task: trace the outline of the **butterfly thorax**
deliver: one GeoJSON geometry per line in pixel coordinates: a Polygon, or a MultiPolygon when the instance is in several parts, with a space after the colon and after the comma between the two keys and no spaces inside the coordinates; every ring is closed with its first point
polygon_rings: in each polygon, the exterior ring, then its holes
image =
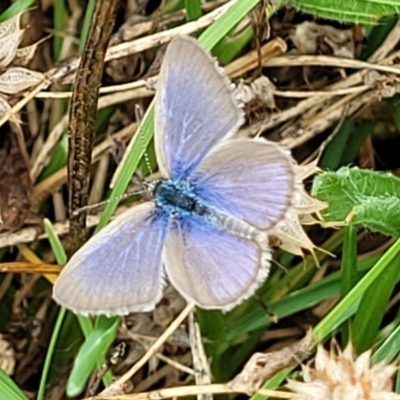
{"type": "Polygon", "coordinates": [[[196,214],[201,216],[207,214],[207,207],[201,203],[191,189],[190,185],[187,183],[177,183],[171,180],[164,180],[156,186],[154,194],[155,196],[157,206],[170,215],[170,216],[175,217],[181,215],[188,215],[196,214]]]}

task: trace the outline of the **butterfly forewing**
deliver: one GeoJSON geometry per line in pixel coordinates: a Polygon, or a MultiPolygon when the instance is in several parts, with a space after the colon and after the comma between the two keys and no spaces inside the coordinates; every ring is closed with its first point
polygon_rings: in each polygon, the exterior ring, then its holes
{"type": "Polygon", "coordinates": [[[245,221],[260,229],[269,229],[279,221],[287,211],[292,201],[295,184],[294,168],[292,159],[279,147],[275,144],[264,140],[234,139],[221,142],[210,152],[191,176],[191,181],[195,192],[205,204],[245,221]]]}
{"type": "Polygon", "coordinates": [[[229,310],[241,301],[253,294],[258,285],[267,277],[269,265],[268,258],[256,242],[251,241],[209,224],[200,218],[190,217],[173,221],[167,235],[164,256],[166,272],[170,281],[187,300],[193,302],[202,308],[214,308],[229,310]]]}
{"type": "Polygon", "coordinates": [[[178,181],[186,179],[203,158],[220,139],[232,135],[242,122],[242,114],[235,101],[227,79],[222,76],[215,62],[207,52],[201,48],[194,39],[187,37],[177,37],[172,41],[167,50],[161,69],[155,107],[155,142],[158,162],[162,175],[166,178],[171,178],[178,181]]]}
{"type": "Polygon", "coordinates": [[[167,225],[163,218],[158,218],[154,203],[150,202],[133,208],[112,222],[98,234],[91,238],[71,259],[61,273],[54,286],[53,297],[60,304],[78,313],[85,314],[106,314],[110,315],[152,310],[162,296],[163,282],[162,251],[167,225]]]}

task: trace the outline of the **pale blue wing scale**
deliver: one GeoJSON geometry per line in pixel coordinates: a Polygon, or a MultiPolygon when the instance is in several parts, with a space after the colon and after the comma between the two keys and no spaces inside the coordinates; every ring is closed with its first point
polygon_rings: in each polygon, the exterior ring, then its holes
{"type": "Polygon", "coordinates": [[[269,229],[284,217],[294,199],[296,184],[293,159],[274,143],[264,140],[236,139],[221,142],[209,153],[191,177],[194,192],[198,195],[202,202],[225,213],[245,221],[261,230],[269,229]]]}
{"type": "Polygon", "coordinates": [[[236,103],[228,80],[221,73],[212,57],[192,38],[180,36],[174,39],[167,49],[161,69],[156,96],[155,109],[155,145],[159,167],[163,177],[179,181],[186,179],[216,143],[223,138],[232,136],[241,124],[242,120],[242,113],[236,103]]]}
{"type": "Polygon", "coordinates": [[[164,284],[164,275],[162,263],[162,251],[164,244],[168,221],[159,215],[153,202],[148,202],[132,208],[113,221],[98,234],[91,238],[70,260],[62,271],[55,284],[53,291],[53,296],[57,303],[79,314],[89,314],[122,315],[132,312],[142,312],[152,310],[161,298],[164,284]]]}
{"type": "Polygon", "coordinates": [[[242,301],[252,295],[267,276],[269,268],[269,251],[263,252],[257,243],[248,240],[209,224],[202,219],[197,217],[173,220],[167,234],[164,254],[165,266],[168,277],[172,284],[188,302],[193,302],[198,306],[205,309],[216,309],[229,310],[242,301]]]}

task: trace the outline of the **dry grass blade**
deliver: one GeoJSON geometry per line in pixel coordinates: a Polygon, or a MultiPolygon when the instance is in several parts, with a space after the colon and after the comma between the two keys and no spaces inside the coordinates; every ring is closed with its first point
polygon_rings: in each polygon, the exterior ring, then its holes
{"type": "Polygon", "coordinates": [[[51,264],[42,263],[44,264],[33,264],[30,262],[8,262],[6,263],[0,263],[0,272],[4,273],[5,272],[17,273],[44,274],[58,274],[61,270],[63,266],[51,264]]]}
{"type": "MultiPolygon", "coordinates": [[[[182,397],[195,396],[209,393],[214,395],[223,394],[249,394],[237,389],[232,389],[226,384],[212,384],[201,386],[202,385],[173,387],[169,388],[140,393],[120,395],[105,395],[107,396],[99,395],[82,399],[85,400],[157,400],[182,397]]],[[[263,396],[276,398],[277,399],[290,399],[294,397],[294,393],[264,389],[260,389],[253,394],[259,394],[263,396]]]]}
{"type": "MultiPolygon", "coordinates": [[[[195,379],[197,385],[207,385],[211,384],[212,380],[210,369],[204,349],[199,325],[195,322],[195,318],[193,312],[189,315],[189,327],[190,339],[193,362],[193,368],[195,372],[195,379]]],[[[197,397],[198,400],[210,400],[213,398],[211,392],[206,394],[198,394],[197,397]]]]}
{"type": "Polygon", "coordinates": [[[155,341],[146,353],[133,367],[120,378],[115,381],[99,395],[105,397],[119,395],[124,393],[124,386],[127,381],[131,379],[134,374],[145,365],[148,361],[158,350],[161,346],[168,338],[181,324],[187,317],[194,308],[194,304],[188,304],[183,310],[176,318],[159,338],[155,341]]]}
{"type": "Polygon", "coordinates": [[[285,368],[297,365],[309,356],[312,342],[312,334],[310,330],[304,339],[292,345],[285,347],[280,350],[267,353],[254,353],[243,369],[232,381],[228,383],[228,386],[234,389],[246,392],[250,394],[256,392],[261,385],[279,371],[285,368]]]}

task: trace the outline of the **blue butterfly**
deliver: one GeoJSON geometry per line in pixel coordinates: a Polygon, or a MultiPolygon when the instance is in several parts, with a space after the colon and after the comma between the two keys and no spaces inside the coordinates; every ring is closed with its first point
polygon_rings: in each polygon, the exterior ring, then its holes
{"type": "Polygon", "coordinates": [[[161,69],[155,103],[155,145],[158,164],[163,180],[154,187],[152,200],[133,207],[118,217],[85,244],[70,260],[55,283],[53,294],[55,301],[77,313],[110,315],[149,311],[153,309],[162,297],[167,278],[184,298],[202,308],[229,310],[253,293],[268,275],[271,255],[268,243],[268,231],[284,218],[293,201],[296,182],[293,159],[276,144],[264,140],[232,139],[243,121],[242,112],[234,98],[231,84],[223,75],[211,56],[190,37],[179,36],[172,41],[167,49],[161,69]]]}

